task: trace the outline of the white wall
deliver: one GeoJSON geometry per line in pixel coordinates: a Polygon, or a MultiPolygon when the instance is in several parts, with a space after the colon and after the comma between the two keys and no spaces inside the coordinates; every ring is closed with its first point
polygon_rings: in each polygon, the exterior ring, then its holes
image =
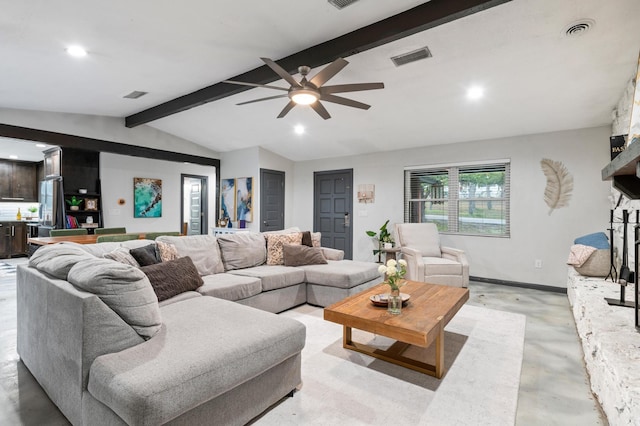
{"type": "Polygon", "coordinates": [[[74,135],[133,145],[158,149],[212,158],[220,158],[218,153],[201,146],[146,125],[129,128],[125,127],[124,118],[40,111],[34,111],[4,108],[0,108],[0,123],[74,135]]]}
{"type": "MultiPolygon", "coordinates": [[[[246,224],[246,228],[255,232],[260,232],[260,170],[261,168],[285,172],[285,227],[295,226],[293,198],[294,162],[262,148],[258,147],[254,147],[230,152],[222,153],[221,158],[221,179],[226,179],[244,177],[253,177],[253,221],[246,224]]],[[[237,221],[234,226],[238,226],[237,221]]]]}
{"type": "Polygon", "coordinates": [[[600,171],[608,163],[610,126],[595,128],[428,147],[423,148],[295,163],[294,196],[295,206],[293,223],[305,229],[311,229],[313,225],[313,172],[318,171],[354,168],[354,212],[353,216],[354,248],[354,259],[372,261],[374,244],[364,231],[376,230],[389,218],[391,224],[403,222],[403,205],[404,167],[410,166],[510,158],[511,165],[511,238],[442,235],[443,244],[463,249],[467,252],[472,276],[562,287],[566,286],[566,262],[570,246],[576,237],[592,232],[603,231],[607,228],[609,183],[602,181],[600,171]],[[574,190],[569,207],[556,210],[550,216],[543,198],[546,181],[540,167],[542,157],[562,161],[574,178],[574,190]],[[371,182],[376,185],[375,204],[361,204],[356,201],[357,185],[371,182]],[[543,267],[539,269],[534,268],[535,259],[541,259],[543,267]]]}
{"type": "Polygon", "coordinates": [[[180,211],[181,207],[181,173],[208,176],[208,220],[209,228],[215,223],[216,201],[216,167],[142,158],[108,153],[100,153],[100,174],[102,189],[102,204],[104,227],[126,227],[128,232],[171,231],[181,231],[180,211]],[[134,177],[162,179],[162,218],[133,218],[133,181],[134,177]],[[126,201],[124,205],[119,205],[118,200],[122,198],[126,201]]]}

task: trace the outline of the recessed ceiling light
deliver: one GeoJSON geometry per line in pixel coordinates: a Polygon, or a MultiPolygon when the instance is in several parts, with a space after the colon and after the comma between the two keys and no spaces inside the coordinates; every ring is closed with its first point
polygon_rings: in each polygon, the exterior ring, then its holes
{"type": "Polygon", "coordinates": [[[295,133],[300,135],[305,133],[305,129],[304,126],[300,125],[296,125],[294,128],[295,133]]]}
{"type": "Polygon", "coordinates": [[[12,159],[18,159],[18,156],[16,155],[9,155],[9,158],[12,159]]]}
{"type": "Polygon", "coordinates": [[[483,97],[484,95],[484,88],[483,88],[479,86],[471,86],[467,91],[467,98],[470,100],[477,100],[483,97]]]}
{"type": "Polygon", "coordinates": [[[34,145],[38,148],[46,148],[46,145],[45,144],[37,143],[39,144],[34,145]]]}
{"type": "Polygon", "coordinates": [[[72,56],[75,57],[79,57],[77,58],[83,57],[87,55],[87,51],[82,47],[77,45],[73,45],[66,48],[67,53],[72,56]]]}

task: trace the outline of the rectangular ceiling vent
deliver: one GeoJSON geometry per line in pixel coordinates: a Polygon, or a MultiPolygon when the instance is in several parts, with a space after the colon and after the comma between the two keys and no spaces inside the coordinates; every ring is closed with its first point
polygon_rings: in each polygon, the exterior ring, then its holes
{"type": "Polygon", "coordinates": [[[359,0],[328,0],[329,3],[339,9],[341,9],[354,3],[358,1],[359,0]]]}
{"type": "Polygon", "coordinates": [[[420,60],[432,57],[432,54],[426,45],[425,47],[403,54],[395,56],[390,58],[396,66],[400,66],[420,60]]]}
{"type": "Polygon", "coordinates": [[[123,97],[123,98],[130,99],[137,99],[147,94],[149,92],[139,91],[132,91],[132,92],[124,96],[123,97]]]}

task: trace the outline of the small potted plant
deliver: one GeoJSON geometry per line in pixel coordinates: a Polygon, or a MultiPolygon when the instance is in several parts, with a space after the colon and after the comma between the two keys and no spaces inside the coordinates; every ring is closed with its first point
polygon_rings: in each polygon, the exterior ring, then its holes
{"type": "Polygon", "coordinates": [[[26,219],[31,219],[35,214],[38,210],[39,209],[35,206],[30,206],[28,209],[28,210],[31,214],[31,216],[26,219]]]}
{"type": "Polygon", "coordinates": [[[374,238],[378,241],[378,249],[373,251],[374,255],[378,254],[378,263],[381,263],[381,254],[383,248],[391,248],[394,242],[391,234],[387,228],[389,221],[388,219],[380,228],[378,234],[374,231],[366,231],[367,235],[374,238]]]}
{"type": "Polygon", "coordinates": [[[77,198],[74,196],[71,197],[73,198],[65,200],[68,205],[69,203],[70,209],[70,210],[74,211],[78,211],[83,201],[83,199],[77,198]]]}

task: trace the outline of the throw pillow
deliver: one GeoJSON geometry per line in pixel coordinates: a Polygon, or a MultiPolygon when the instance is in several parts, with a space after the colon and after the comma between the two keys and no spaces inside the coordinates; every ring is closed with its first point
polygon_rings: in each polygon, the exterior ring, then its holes
{"type": "Polygon", "coordinates": [[[148,278],[159,302],[170,298],[181,293],[194,290],[201,286],[203,282],[191,258],[187,256],[173,260],[142,267],[141,269],[148,278]]]}
{"type": "Polygon", "coordinates": [[[567,262],[568,265],[576,266],[578,267],[582,266],[597,249],[595,247],[578,244],[574,244],[570,249],[570,253],[567,262]]]}
{"type": "Polygon", "coordinates": [[[180,258],[179,257],[175,245],[167,243],[160,241],[156,242],[158,254],[161,262],[166,262],[180,258]]]}
{"type": "Polygon", "coordinates": [[[298,266],[320,264],[326,264],[328,263],[324,256],[321,248],[316,248],[303,245],[297,245],[283,244],[283,257],[285,266],[298,266]]]}
{"type": "Polygon", "coordinates": [[[321,232],[313,232],[312,234],[311,232],[312,246],[315,247],[321,247],[321,232]]]}
{"type": "Polygon", "coordinates": [[[107,259],[113,260],[121,263],[136,267],[140,267],[140,265],[132,255],[130,254],[129,250],[123,247],[119,247],[109,253],[105,253],[103,257],[107,259]]]}
{"type": "Polygon", "coordinates": [[[42,272],[44,272],[59,279],[66,280],[70,269],[77,263],[83,260],[90,259],[96,259],[96,257],[84,250],[79,244],[73,243],[58,243],[60,244],[47,245],[40,248],[32,255],[29,261],[29,266],[33,267],[42,272]]]}
{"type": "Polygon", "coordinates": [[[93,258],[94,259],[80,261],[70,269],[67,280],[76,287],[96,295],[128,324],[141,336],[146,339],[156,334],[161,328],[161,315],[157,300],[149,281],[139,269],[107,259],[93,258]]]}
{"type": "Polygon", "coordinates": [[[609,249],[610,247],[608,239],[605,233],[601,232],[597,232],[599,233],[594,233],[579,237],[574,240],[574,244],[580,244],[593,247],[597,249],[609,249]]]}
{"type": "Polygon", "coordinates": [[[146,266],[156,264],[160,262],[160,260],[157,255],[156,248],[156,244],[149,244],[139,248],[131,249],[130,253],[138,263],[142,266],[146,266]]]}
{"type": "Polygon", "coordinates": [[[306,231],[302,232],[302,245],[310,247],[313,247],[313,245],[311,233],[310,231],[306,231]]]}
{"type": "Polygon", "coordinates": [[[265,239],[261,234],[253,232],[239,232],[234,234],[224,234],[217,237],[218,242],[224,266],[226,271],[253,267],[261,265],[265,263],[267,257],[265,239]]]}
{"type": "Polygon", "coordinates": [[[302,237],[300,232],[290,234],[263,234],[267,241],[267,265],[284,265],[283,252],[283,245],[286,244],[300,245],[302,237]]]}

